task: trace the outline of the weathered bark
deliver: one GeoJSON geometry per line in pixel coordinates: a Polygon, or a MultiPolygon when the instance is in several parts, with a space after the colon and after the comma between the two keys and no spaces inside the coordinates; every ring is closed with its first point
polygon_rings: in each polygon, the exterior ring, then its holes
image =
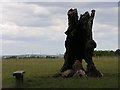
{"type": "Polygon", "coordinates": [[[83,67],[81,66],[82,64],[82,59],[86,59],[85,60],[87,64],[87,74],[91,76],[102,76],[100,72],[97,70],[95,66],[92,58],[94,50],[94,47],[95,49],[97,45],[95,41],[93,40],[92,33],[93,20],[95,15],[95,10],[92,10],[91,12],[91,16],[87,10],[84,14],[81,14],[79,20],[78,18],[78,14],[77,9],[70,9],[67,14],[68,16],[68,28],[66,32],[64,33],[68,36],[66,38],[65,45],[66,51],[64,55],[64,60],[65,60],[60,72],[64,73],[65,72],[68,70],[69,70],[69,72],[73,70],[77,72],[78,73],[80,73],[82,69],[84,71],[83,67]],[[76,62],[77,62],[77,64],[76,65],[72,65],[76,62]],[[75,70],[76,67],[79,70],[75,70]],[[79,63],[81,64],[78,65],[78,64],[79,63]],[[92,75],[91,73],[92,71],[92,75]],[[79,61],[76,61],[77,60],[79,61]]]}

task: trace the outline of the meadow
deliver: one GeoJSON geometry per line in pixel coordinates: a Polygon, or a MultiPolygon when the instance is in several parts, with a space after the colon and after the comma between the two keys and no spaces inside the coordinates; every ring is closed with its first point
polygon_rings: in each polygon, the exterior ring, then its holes
{"type": "MultiPolygon", "coordinates": [[[[112,57],[108,56],[110,57],[95,57],[93,58],[96,66],[98,70],[100,70],[104,75],[103,77],[99,78],[88,77],[86,78],[63,78],[65,79],[58,77],[60,78],[53,78],[52,75],[54,74],[62,67],[64,60],[63,58],[50,59],[44,58],[40,58],[18,59],[3,59],[2,62],[2,84],[3,88],[14,88],[15,86],[15,80],[13,76],[12,77],[13,72],[19,70],[23,70],[26,72],[24,76],[24,83],[23,87],[26,88],[118,88],[118,57],[116,56],[112,57]]],[[[83,60],[83,64],[84,68],[86,68],[86,64],[83,60]]]]}

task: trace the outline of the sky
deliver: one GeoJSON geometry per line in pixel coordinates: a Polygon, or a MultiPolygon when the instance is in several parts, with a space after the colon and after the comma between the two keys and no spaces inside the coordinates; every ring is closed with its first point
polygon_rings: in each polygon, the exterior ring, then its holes
{"type": "Polygon", "coordinates": [[[31,2],[34,1],[28,2],[26,1],[28,0],[22,0],[21,2],[17,2],[17,0],[13,2],[10,2],[10,0],[5,1],[7,2],[1,3],[0,14],[1,21],[0,24],[0,35],[0,43],[2,46],[0,49],[1,50],[3,55],[14,54],[32,54],[30,53],[37,54],[60,54],[65,52],[65,48],[64,44],[66,37],[65,33],[64,33],[67,29],[68,25],[67,20],[67,11],[71,8],[77,8],[79,15],[85,12],[85,11],[89,11],[89,12],[93,9],[97,10],[96,11],[96,15],[94,20],[93,29],[93,37],[94,39],[97,43],[97,48],[94,50],[116,50],[118,47],[118,3],[116,2],[55,2],[55,0],[52,1],[54,2],[39,2],[36,0],[36,2],[31,2]]]}

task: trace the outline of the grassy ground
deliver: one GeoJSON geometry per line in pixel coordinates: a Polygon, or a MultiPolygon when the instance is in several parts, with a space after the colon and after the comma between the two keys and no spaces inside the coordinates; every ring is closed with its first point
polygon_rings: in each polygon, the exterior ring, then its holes
{"type": "MultiPolygon", "coordinates": [[[[3,88],[13,88],[15,83],[15,80],[13,76],[12,75],[13,72],[17,70],[23,70],[27,73],[25,73],[24,82],[24,87],[27,88],[117,88],[118,86],[118,57],[95,57],[94,60],[96,67],[105,75],[101,78],[93,78],[89,77],[85,78],[69,78],[65,79],[61,78],[55,78],[51,77],[52,75],[62,67],[63,63],[63,59],[9,59],[3,60],[2,65],[3,63],[2,70],[3,68],[2,74],[3,78],[2,82],[3,84],[3,88]]],[[[87,63],[83,62],[84,67],[86,68],[86,64],[87,63]]]]}

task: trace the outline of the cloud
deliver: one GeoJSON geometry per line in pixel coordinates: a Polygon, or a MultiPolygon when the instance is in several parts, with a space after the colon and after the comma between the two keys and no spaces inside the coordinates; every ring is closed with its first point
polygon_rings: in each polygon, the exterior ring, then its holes
{"type": "Polygon", "coordinates": [[[3,17],[2,18],[3,22],[1,23],[0,24],[0,29],[3,33],[3,43],[4,47],[3,48],[4,54],[6,54],[25,53],[31,51],[33,48],[38,54],[39,52],[49,54],[64,53],[65,48],[64,47],[64,42],[66,37],[64,33],[66,31],[67,27],[67,10],[73,7],[77,8],[79,13],[83,13],[87,10],[89,11],[92,9],[96,9],[96,14],[94,22],[93,31],[94,39],[97,41],[98,45],[97,49],[114,49],[114,51],[117,47],[117,41],[118,25],[117,18],[118,20],[117,8],[116,3],[95,3],[89,2],[69,3],[60,2],[62,3],[55,2],[53,3],[44,2],[38,3],[32,2],[34,3],[30,3],[24,2],[26,3],[6,3],[2,6],[3,14],[2,12],[3,17]]]}
{"type": "Polygon", "coordinates": [[[112,26],[108,24],[97,23],[94,25],[96,25],[93,30],[95,30],[93,32],[95,40],[96,40],[99,46],[99,47],[96,48],[98,49],[111,49],[109,50],[114,49],[114,50],[117,49],[118,45],[118,28],[114,26],[112,26]],[[110,47],[107,47],[108,46],[110,47]]]}
{"type": "Polygon", "coordinates": [[[31,53],[32,49],[34,52],[35,53],[50,54],[54,54],[63,52],[64,48],[64,35],[62,31],[62,33],[58,33],[61,32],[59,28],[56,30],[57,27],[51,27],[48,29],[52,31],[45,30],[44,28],[40,28],[36,27],[37,28],[26,27],[22,27],[22,28],[14,24],[12,25],[4,25],[2,30],[4,30],[3,33],[3,46],[4,44],[3,50],[3,54],[22,54],[31,53]],[[6,29],[9,28],[8,30],[6,29]],[[57,31],[57,35],[56,33],[57,31]]]}
{"type": "Polygon", "coordinates": [[[58,26],[53,26],[46,29],[47,28],[35,27],[24,27],[18,26],[14,24],[3,24],[5,25],[0,25],[1,28],[0,28],[3,33],[3,40],[8,40],[23,41],[32,41],[33,39],[33,43],[35,41],[44,40],[48,40],[61,41],[59,40],[63,39],[63,34],[62,29],[61,31],[62,25],[60,29],[58,26]]]}
{"type": "MultiPolygon", "coordinates": [[[[50,22],[46,22],[48,19],[48,17],[50,13],[46,8],[36,5],[32,4],[28,4],[30,5],[23,3],[14,3],[10,4],[10,3],[8,4],[3,6],[3,13],[4,17],[3,18],[4,22],[2,23],[12,22],[18,24],[16,25],[25,26],[32,26],[30,27],[34,26],[51,25],[51,24],[50,22]]],[[[50,17],[49,19],[51,19],[50,17]]]]}

